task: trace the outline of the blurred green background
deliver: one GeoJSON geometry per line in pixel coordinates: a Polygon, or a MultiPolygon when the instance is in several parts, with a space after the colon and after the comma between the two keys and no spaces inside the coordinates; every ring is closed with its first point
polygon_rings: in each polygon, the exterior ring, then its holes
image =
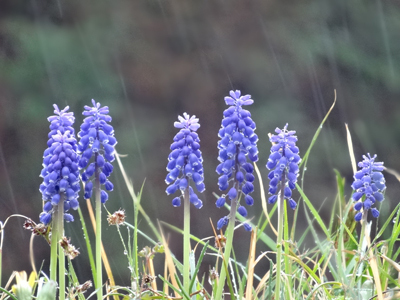
{"type": "MultiPolygon", "coordinates": [[[[336,194],[334,168],[338,169],[347,180],[347,196],[351,193],[352,172],[346,142],[345,123],[350,124],[357,160],[365,153],[377,154],[387,167],[400,170],[399,150],[400,146],[400,2],[373,0],[246,1],[142,0],[98,1],[58,0],[1,0],[0,5],[0,220],[4,221],[11,214],[19,213],[38,221],[42,203],[39,189],[42,154],[46,147],[48,128],[47,117],[53,114],[53,102],[61,108],[68,105],[75,114],[77,130],[83,118],[81,114],[84,105],[89,105],[92,98],[109,107],[118,141],[117,151],[125,155],[123,162],[137,192],[146,178],[142,203],[154,222],[158,219],[182,227],[182,208],[171,207],[172,197],[165,194],[166,165],[170,142],[177,131],[173,126],[177,116],[185,112],[199,116],[201,127],[199,132],[204,160],[206,192],[201,196],[205,206],[200,210],[192,210],[192,233],[200,237],[212,236],[209,217],[214,223],[227,212],[215,208],[214,192],[219,193],[217,185],[217,135],[225,105],[223,98],[232,89],[240,89],[245,94],[251,94],[255,102],[250,109],[258,128],[260,157],[259,166],[265,179],[268,172],[264,167],[269,155],[268,133],[289,123],[289,128],[298,132],[300,152],[304,154],[320,122],[332,103],[337,89],[338,101],[312,153],[306,174],[305,191],[316,207],[329,214],[336,194]]],[[[22,219],[12,219],[6,227],[3,254],[3,284],[13,270],[30,270],[28,251],[30,233],[22,229],[22,219]]],[[[126,260],[115,227],[107,227],[104,219],[105,246],[118,283],[129,284],[129,277],[126,260]]],[[[81,282],[91,278],[78,216],[74,214],[76,222],[66,225],[66,233],[83,254],[75,260],[81,282]]],[[[128,221],[132,222],[132,203],[117,167],[112,178],[116,188],[106,205],[111,212],[125,207],[128,221]]],[[[398,203],[399,183],[387,173],[388,187],[384,204],[381,209],[382,219],[398,203]]],[[[244,263],[247,257],[249,234],[240,229],[236,235],[237,258],[244,263]]],[[[34,244],[37,268],[44,259],[46,272],[50,249],[43,239],[36,238],[34,244]]],[[[171,248],[181,258],[181,236],[170,232],[171,248]]],[[[249,215],[258,218],[261,209],[257,181],[254,207],[249,209],[249,215]]],[[[308,225],[300,212],[298,233],[308,225]]],[[[151,235],[147,223],[139,219],[140,228],[151,235]]],[[[163,255],[156,256],[156,268],[162,267],[163,255]]],[[[206,257],[204,273],[214,259],[206,257]]],[[[140,239],[139,249],[147,245],[146,240],[140,239]]]]}

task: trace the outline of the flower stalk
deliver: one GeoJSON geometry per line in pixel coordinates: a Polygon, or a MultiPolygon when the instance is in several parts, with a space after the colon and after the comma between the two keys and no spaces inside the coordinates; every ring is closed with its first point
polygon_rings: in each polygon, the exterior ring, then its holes
{"type": "Polygon", "coordinates": [[[45,225],[51,224],[52,228],[51,235],[50,274],[50,279],[56,282],[57,276],[57,262],[58,266],[59,299],[65,300],[65,256],[62,248],[59,242],[64,234],[64,220],[68,222],[74,221],[73,216],[66,212],[70,209],[76,210],[79,206],[78,200],[78,195],[80,188],[79,182],[78,157],[76,152],[77,146],[77,142],[75,136],[75,132],[72,126],[75,119],[72,112],[68,112],[69,106],[61,110],[54,104],[54,111],[55,115],[48,118],[50,130],[47,143],[48,148],[44,151],[43,158],[43,168],[40,176],[43,177],[43,182],[39,189],[42,194],[42,198],[44,202],[43,211],[40,215],[40,221],[45,225]]]}
{"type": "Polygon", "coordinates": [[[103,294],[102,264],[101,221],[101,210],[102,206],[109,198],[108,192],[113,190],[113,184],[107,179],[113,171],[113,167],[111,163],[115,160],[115,146],[118,142],[114,136],[114,129],[109,123],[112,119],[108,114],[110,109],[106,106],[101,107],[100,103],[96,102],[92,99],[93,107],[85,106],[84,116],[86,116],[78,134],[80,138],[78,149],[80,153],[79,160],[79,168],[84,170],[81,174],[82,181],[86,182],[84,198],[89,200],[92,196],[94,187],[96,228],[95,239],[95,248],[96,274],[94,279],[97,292],[97,298],[102,300],[103,294]],[[104,184],[105,190],[101,189],[104,184]],[[94,176],[94,179],[90,179],[94,176]]]}
{"type": "Polygon", "coordinates": [[[65,292],[66,288],[65,281],[65,257],[63,249],[60,243],[61,238],[64,236],[64,209],[63,205],[64,201],[63,200],[64,196],[62,194],[61,199],[61,204],[59,204],[57,208],[58,214],[57,218],[55,220],[57,223],[57,240],[56,240],[58,248],[59,270],[59,298],[60,300],[64,300],[65,298],[65,292]]]}
{"type": "Polygon", "coordinates": [[[284,192],[285,184],[284,186],[285,180],[285,173],[283,173],[282,178],[280,196],[277,204],[278,206],[277,211],[278,209],[278,227],[277,244],[276,267],[276,274],[275,295],[275,299],[280,299],[280,295],[281,273],[281,267],[283,242],[284,212],[284,192]]]}
{"type": "Polygon", "coordinates": [[[297,138],[294,131],[287,130],[288,124],[286,124],[283,129],[276,128],[275,131],[278,134],[269,136],[272,144],[271,151],[266,167],[271,170],[268,176],[270,180],[269,188],[269,192],[272,196],[269,197],[268,202],[270,204],[277,202],[278,210],[278,226],[276,264],[276,266],[275,300],[280,298],[282,261],[283,239],[285,208],[285,199],[287,200],[290,207],[294,210],[297,206],[296,202],[292,199],[292,191],[295,187],[299,173],[299,169],[298,165],[301,160],[298,147],[296,146],[297,138]]]}
{"type": "MultiPolygon", "coordinates": [[[[230,212],[228,216],[229,220],[226,231],[225,230],[226,240],[225,247],[223,255],[223,263],[221,267],[220,275],[217,289],[215,299],[222,299],[222,294],[224,289],[226,278],[226,268],[229,264],[230,256],[232,251],[234,231],[236,219],[237,203],[237,197],[231,202],[230,212]]],[[[234,185],[237,186],[237,184],[234,185]]]]}
{"type": "Polygon", "coordinates": [[[167,195],[173,194],[180,189],[181,195],[172,199],[172,205],[178,208],[181,204],[181,198],[183,198],[184,206],[183,256],[183,286],[184,292],[190,294],[190,262],[189,258],[191,249],[190,244],[190,202],[198,209],[202,208],[203,204],[190,185],[193,182],[197,189],[201,194],[205,189],[203,176],[202,155],[200,149],[200,140],[196,131],[200,126],[198,118],[185,113],[178,117],[179,122],[174,122],[174,127],[181,129],[175,136],[170,148],[172,151],[168,158],[167,171],[169,172],[166,177],[165,182],[169,185],[166,190],[167,195]]]}
{"type": "MultiPolygon", "coordinates": [[[[216,206],[219,208],[223,207],[227,199],[231,201],[230,211],[228,215],[220,219],[217,223],[217,231],[227,225],[226,233],[226,243],[223,256],[223,264],[221,268],[219,282],[216,292],[216,299],[221,299],[225,285],[226,277],[226,266],[228,266],[231,253],[237,212],[243,217],[247,217],[247,209],[239,204],[239,199],[243,193],[246,205],[252,206],[255,202],[250,195],[254,190],[253,182],[254,178],[253,172],[255,167],[247,161],[256,162],[258,159],[258,150],[257,145],[258,137],[255,133],[256,126],[251,117],[251,113],[242,107],[254,104],[251,95],[242,95],[240,90],[232,91],[224,99],[226,104],[231,106],[222,113],[224,117],[221,123],[221,128],[218,134],[220,138],[218,145],[219,152],[218,157],[220,163],[215,170],[220,176],[218,180],[219,189],[222,191],[228,190],[231,181],[233,185],[226,194],[222,195],[216,202],[216,206]]],[[[252,230],[251,226],[245,222],[243,226],[245,230],[250,231],[252,230]]]]}
{"type": "MultiPolygon", "coordinates": [[[[103,298],[103,292],[102,281],[103,283],[102,274],[102,262],[101,251],[102,247],[101,240],[102,236],[101,223],[101,214],[102,216],[101,209],[101,190],[100,185],[99,174],[100,173],[96,172],[95,177],[95,203],[96,225],[95,245],[96,251],[95,255],[96,259],[96,277],[95,282],[96,280],[97,296],[98,300],[103,298]]],[[[96,168],[97,170],[97,165],[96,168]]]]}
{"type": "Polygon", "coordinates": [[[4,233],[4,226],[3,222],[0,221],[0,282],[1,284],[2,276],[2,251],[3,247],[4,233]]]}
{"type": "MultiPolygon", "coordinates": [[[[54,281],[55,283],[57,280],[57,271],[58,255],[57,257],[58,249],[58,231],[57,226],[58,228],[58,222],[54,222],[52,226],[51,236],[50,261],[50,280],[54,281]]],[[[54,214],[54,218],[58,220],[58,209],[55,209],[54,214]]]]}
{"type": "Polygon", "coordinates": [[[183,279],[184,287],[185,291],[190,294],[189,288],[190,284],[190,263],[189,259],[191,247],[190,246],[190,207],[189,192],[189,188],[187,187],[184,192],[184,220],[183,253],[183,279]]]}

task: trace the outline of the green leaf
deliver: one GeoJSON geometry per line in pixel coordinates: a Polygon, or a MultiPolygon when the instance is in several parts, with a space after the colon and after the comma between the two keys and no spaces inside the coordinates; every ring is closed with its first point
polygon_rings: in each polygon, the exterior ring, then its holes
{"type": "Polygon", "coordinates": [[[190,291],[192,291],[193,286],[195,282],[196,277],[195,274],[198,274],[199,268],[200,270],[201,263],[203,259],[207,249],[209,242],[208,240],[207,242],[204,246],[201,252],[195,268],[191,280],[189,288],[190,291]]]}
{"type": "Polygon", "coordinates": [[[308,198],[298,184],[296,182],[296,187],[304,200],[305,204],[307,205],[315,219],[320,226],[321,228],[324,232],[329,242],[331,239],[331,235],[328,230],[317,211],[312,204],[308,198]]]}
{"type": "Polygon", "coordinates": [[[18,300],[15,296],[6,290],[4,288],[0,287],[0,291],[6,294],[14,300],[18,300]]]}

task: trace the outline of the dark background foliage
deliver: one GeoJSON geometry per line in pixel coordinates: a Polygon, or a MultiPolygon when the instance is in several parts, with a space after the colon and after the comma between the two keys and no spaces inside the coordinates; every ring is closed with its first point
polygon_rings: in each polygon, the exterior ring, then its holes
{"type": "MultiPolygon", "coordinates": [[[[232,89],[241,89],[243,93],[252,95],[255,102],[250,109],[259,134],[260,168],[267,185],[265,164],[269,153],[268,133],[289,123],[289,128],[297,131],[301,153],[305,152],[315,131],[333,101],[336,88],[338,101],[313,151],[306,174],[305,191],[316,207],[329,214],[335,197],[335,177],[333,169],[338,169],[347,178],[347,196],[351,193],[352,172],[347,148],[344,123],[348,123],[352,132],[357,160],[366,152],[376,153],[387,167],[400,170],[398,155],[400,143],[400,41],[398,31],[400,27],[400,5],[398,1],[360,0],[256,1],[217,1],[145,0],[96,1],[2,0],[0,4],[0,221],[17,212],[38,221],[42,203],[39,191],[41,163],[49,129],[46,118],[53,113],[53,102],[62,107],[69,105],[76,116],[76,130],[82,121],[83,105],[89,105],[92,98],[109,107],[118,141],[117,152],[128,155],[122,159],[137,192],[145,180],[142,204],[154,221],[158,219],[182,227],[182,208],[171,207],[172,197],[164,194],[167,157],[172,137],[178,131],[172,126],[178,115],[187,112],[200,118],[201,127],[199,131],[204,160],[206,191],[201,197],[205,204],[202,210],[192,210],[192,233],[200,237],[212,236],[209,217],[214,223],[226,213],[215,208],[213,192],[218,192],[216,181],[217,134],[225,105],[223,98],[232,89]]],[[[6,227],[3,255],[4,278],[13,270],[30,270],[28,255],[29,233],[22,230],[22,220],[13,219],[6,227]]],[[[106,249],[119,282],[127,284],[129,279],[126,261],[115,228],[105,226],[106,249]]],[[[111,212],[121,207],[126,209],[128,221],[132,222],[132,205],[118,168],[113,176],[116,188],[106,205],[111,212]]],[[[84,261],[86,251],[77,214],[75,223],[66,225],[66,232],[82,253],[77,268],[81,281],[90,279],[89,268],[84,261]]],[[[388,188],[382,210],[382,219],[397,203],[399,183],[387,174],[388,188]]],[[[239,242],[235,244],[239,261],[246,261],[249,235],[241,228],[236,235],[239,242]]],[[[37,266],[44,260],[46,270],[49,248],[43,240],[37,238],[34,243],[37,266]]],[[[254,208],[249,208],[249,215],[258,217],[261,208],[257,182],[254,208]]],[[[181,255],[181,237],[172,232],[170,239],[177,256],[181,255]]],[[[308,225],[300,212],[299,231],[308,225]]],[[[139,219],[140,228],[150,234],[147,224],[139,219]]],[[[140,240],[139,248],[146,246],[146,241],[140,240]]],[[[163,263],[161,254],[155,262],[163,263]]]]}

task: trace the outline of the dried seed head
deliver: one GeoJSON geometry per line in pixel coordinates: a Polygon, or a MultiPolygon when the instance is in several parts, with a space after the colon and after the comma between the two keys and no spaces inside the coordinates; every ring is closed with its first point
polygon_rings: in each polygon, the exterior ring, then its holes
{"type": "Polygon", "coordinates": [[[61,246],[64,250],[65,255],[69,257],[71,260],[73,259],[81,253],[70,243],[70,239],[68,239],[65,237],[63,237],[59,242],[61,246]]]}
{"type": "Polygon", "coordinates": [[[125,211],[121,209],[120,209],[107,217],[107,222],[108,220],[109,225],[118,225],[116,226],[122,225],[125,221],[125,211]]]}
{"type": "Polygon", "coordinates": [[[226,240],[227,240],[225,236],[221,235],[218,235],[215,240],[215,247],[217,248],[222,247],[220,248],[224,248],[226,244],[226,240]]]}
{"type": "Polygon", "coordinates": [[[76,287],[76,292],[79,293],[83,293],[87,291],[88,289],[92,287],[92,283],[91,280],[89,280],[84,283],[76,287]]]}
{"type": "Polygon", "coordinates": [[[33,220],[29,219],[28,219],[24,222],[23,227],[24,229],[32,231],[33,234],[38,235],[45,236],[50,230],[50,228],[42,223],[36,224],[33,220]]]}
{"type": "Polygon", "coordinates": [[[219,278],[219,275],[215,268],[212,268],[210,271],[210,273],[209,278],[211,282],[213,282],[219,278]]]}
{"type": "Polygon", "coordinates": [[[143,279],[144,284],[149,284],[155,280],[155,277],[149,275],[145,275],[143,279]]]}

